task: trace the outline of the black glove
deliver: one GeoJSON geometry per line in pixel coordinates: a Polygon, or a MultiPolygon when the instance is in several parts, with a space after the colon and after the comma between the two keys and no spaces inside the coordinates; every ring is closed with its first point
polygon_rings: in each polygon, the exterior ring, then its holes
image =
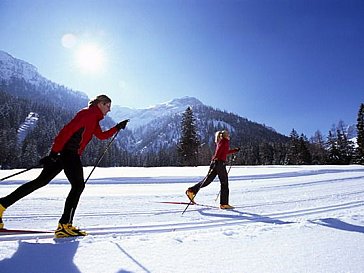
{"type": "Polygon", "coordinates": [[[118,131],[122,129],[125,129],[126,126],[129,121],[129,119],[125,120],[120,122],[116,125],[115,126],[118,131]]]}
{"type": "Polygon", "coordinates": [[[60,156],[59,154],[52,151],[51,151],[49,155],[46,156],[41,159],[40,159],[39,163],[44,165],[47,164],[52,164],[56,163],[60,160],[60,156]]]}

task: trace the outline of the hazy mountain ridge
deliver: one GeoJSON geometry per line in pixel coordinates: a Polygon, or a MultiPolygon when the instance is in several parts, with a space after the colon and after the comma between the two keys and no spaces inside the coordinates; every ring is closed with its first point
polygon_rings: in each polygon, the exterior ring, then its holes
{"type": "MultiPolygon", "coordinates": [[[[116,122],[128,118],[131,120],[127,128],[133,132],[134,136],[128,138],[129,146],[140,151],[151,145],[155,141],[159,142],[153,146],[160,147],[169,142],[176,144],[179,137],[179,119],[188,106],[192,107],[196,115],[197,124],[202,140],[208,138],[212,139],[211,131],[206,128],[229,129],[232,133],[244,123],[246,128],[242,131],[250,131],[249,125],[255,128],[259,127],[259,131],[266,131],[271,136],[273,129],[251,122],[246,119],[233,114],[234,118],[229,121],[225,118],[231,114],[205,105],[195,97],[187,97],[178,98],[143,109],[134,109],[117,105],[113,105],[112,110],[108,115],[116,122]]],[[[39,74],[37,68],[33,65],[13,57],[4,51],[0,51],[0,77],[3,89],[13,95],[33,100],[39,100],[45,103],[52,103],[56,106],[64,107],[73,111],[77,111],[81,108],[86,106],[89,99],[85,93],[72,90],[52,82],[48,80],[39,74]]],[[[256,134],[261,136],[262,132],[256,134]]]]}
{"type": "MultiPolygon", "coordinates": [[[[250,121],[235,114],[213,108],[205,105],[195,98],[191,97],[185,97],[177,99],[142,110],[134,110],[123,107],[123,111],[117,111],[110,113],[113,120],[121,120],[127,118],[131,118],[127,128],[132,132],[132,138],[128,138],[123,140],[128,142],[128,149],[137,152],[145,152],[158,151],[162,148],[168,148],[177,147],[180,137],[182,113],[189,107],[191,107],[195,116],[196,122],[196,127],[202,144],[206,144],[213,148],[214,133],[218,130],[228,129],[231,133],[232,139],[231,143],[236,146],[240,146],[248,142],[258,143],[263,142],[286,142],[288,138],[260,124],[250,121]]],[[[123,133],[121,133],[120,139],[123,139],[123,133]]]]}
{"type": "MultiPolygon", "coordinates": [[[[111,128],[115,123],[127,118],[131,119],[126,130],[120,131],[116,145],[120,151],[130,153],[124,156],[145,155],[149,158],[159,153],[165,153],[167,157],[174,157],[180,136],[182,114],[188,107],[192,107],[196,120],[196,126],[202,145],[208,150],[209,145],[213,151],[213,138],[216,130],[228,129],[232,135],[232,145],[241,146],[247,143],[259,143],[263,142],[274,143],[286,142],[288,138],[263,125],[250,121],[235,114],[213,108],[205,105],[195,97],[187,97],[178,98],[143,109],[134,109],[113,105],[112,110],[101,124],[105,128],[111,128]]],[[[36,67],[23,61],[19,60],[0,50],[0,91],[7,93],[15,99],[22,98],[32,103],[45,105],[48,111],[64,111],[63,120],[60,120],[61,116],[57,113],[57,126],[51,126],[52,136],[60,129],[58,124],[66,124],[71,116],[87,105],[89,98],[82,92],[77,92],[48,80],[39,74],[36,67]]],[[[40,121],[37,126],[47,123],[53,123],[55,117],[44,112],[38,112],[40,121]]],[[[94,148],[97,142],[93,141],[90,149],[94,155],[98,153],[94,148]]],[[[35,111],[30,108],[25,116],[17,118],[23,122],[29,112],[35,111]]],[[[44,130],[44,128],[39,128],[38,130],[44,130]]],[[[170,160],[175,162],[174,158],[170,160]]]]}
{"type": "Polygon", "coordinates": [[[53,104],[57,107],[68,109],[75,111],[80,108],[87,106],[88,98],[86,94],[79,91],[75,91],[71,89],[55,83],[47,79],[40,74],[35,66],[24,61],[16,58],[5,52],[0,50],[0,83],[1,91],[7,92],[13,96],[29,99],[33,101],[38,100],[39,103],[53,104]]]}
{"type": "Polygon", "coordinates": [[[0,71],[2,80],[9,80],[13,77],[20,78],[25,80],[30,83],[35,84],[45,80],[38,72],[37,68],[33,65],[21,60],[17,59],[13,57],[9,54],[5,52],[0,50],[0,71]]]}
{"type": "Polygon", "coordinates": [[[152,106],[145,109],[136,109],[114,105],[112,107],[112,111],[108,114],[114,121],[121,120],[128,118],[132,121],[128,125],[128,129],[134,130],[162,117],[170,116],[185,111],[188,106],[193,107],[197,105],[204,105],[198,99],[191,97],[185,97],[178,99],[174,99],[170,101],[152,106]]]}

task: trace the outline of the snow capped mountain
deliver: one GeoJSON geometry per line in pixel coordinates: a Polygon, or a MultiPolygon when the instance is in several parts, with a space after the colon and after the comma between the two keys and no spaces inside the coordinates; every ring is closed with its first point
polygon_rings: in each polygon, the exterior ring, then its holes
{"type": "Polygon", "coordinates": [[[152,106],[145,109],[134,109],[117,105],[112,107],[112,111],[108,114],[115,122],[120,121],[126,119],[130,119],[131,121],[128,125],[128,129],[133,130],[142,127],[155,120],[164,117],[169,117],[175,114],[184,112],[188,106],[195,107],[193,106],[203,105],[202,102],[195,98],[186,96],[178,99],[174,99],[170,101],[152,106]]]}
{"type": "MultiPolygon", "coordinates": [[[[71,97],[87,101],[88,99],[87,95],[83,92],[77,91],[72,90],[60,85],[53,82],[40,75],[36,67],[35,66],[24,61],[16,58],[5,52],[0,50],[0,79],[2,83],[9,85],[15,82],[19,85],[19,81],[22,81],[27,84],[37,88],[37,95],[43,95],[53,97],[54,101],[58,100],[62,100],[66,96],[71,96],[71,97]]],[[[19,95],[23,97],[33,97],[32,92],[21,90],[20,93],[24,91],[24,94],[19,94],[15,93],[18,92],[17,88],[13,88],[12,95],[19,95]]]]}
{"type": "Polygon", "coordinates": [[[247,119],[234,114],[219,110],[205,105],[195,97],[187,97],[177,98],[170,101],[152,106],[146,109],[133,109],[125,107],[113,106],[109,116],[116,122],[126,119],[130,119],[126,131],[120,132],[120,146],[129,151],[143,154],[160,152],[161,150],[176,149],[181,136],[181,126],[182,116],[188,107],[192,108],[195,119],[195,126],[201,142],[207,146],[213,146],[215,131],[228,129],[234,136],[231,144],[240,146],[247,141],[254,141],[258,143],[265,141],[277,142],[286,141],[286,137],[260,124],[252,122],[247,119]]]}
{"type": "Polygon", "coordinates": [[[0,75],[1,79],[5,80],[9,80],[13,77],[24,79],[26,81],[35,84],[46,79],[39,74],[36,67],[24,61],[17,59],[13,57],[9,54],[5,52],[0,50],[0,75]]]}

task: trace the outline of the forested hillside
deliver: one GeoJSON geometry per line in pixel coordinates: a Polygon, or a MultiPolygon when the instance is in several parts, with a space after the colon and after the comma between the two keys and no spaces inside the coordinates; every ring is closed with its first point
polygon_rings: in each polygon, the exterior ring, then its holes
{"type": "MultiPolygon", "coordinates": [[[[117,107],[101,123],[102,129],[108,129],[123,119],[130,118],[129,126],[119,134],[100,163],[100,166],[179,166],[183,164],[177,155],[181,136],[182,115],[187,108],[191,108],[194,119],[199,146],[196,165],[208,165],[215,148],[214,135],[217,130],[229,130],[231,135],[231,147],[241,147],[234,163],[242,165],[301,164],[346,164],[363,162],[363,106],[360,108],[357,127],[358,135],[357,141],[350,139],[353,132],[353,127],[349,127],[341,122],[330,130],[326,137],[319,131],[309,139],[304,135],[298,133],[293,129],[290,136],[283,135],[273,129],[240,116],[205,105],[194,97],[182,97],[145,109],[134,110],[124,107],[117,107]]],[[[34,66],[0,51],[0,168],[23,168],[37,165],[40,158],[48,154],[54,138],[61,128],[82,108],[87,107],[89,99],[85,93],[72,90],[47,80],[39,74],[34,66]],[[22,124],[30,113],[34,114],[37,118],[35,123],[26,128],[22,124]],[[21,137],[17,133],[21,126],[21,137]]],[[[99,156],[104,152],[109,140],[102,141],[93,138],[82,156],[83,165],[94,165],[99,156]]]]}

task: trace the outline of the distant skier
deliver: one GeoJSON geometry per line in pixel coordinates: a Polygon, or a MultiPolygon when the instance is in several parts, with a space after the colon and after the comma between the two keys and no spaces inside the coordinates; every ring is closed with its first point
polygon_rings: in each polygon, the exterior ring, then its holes
{"type": "Polygon", "coordinates": [[[226,130],[216,132],[215,137],[216,149],[214,154],[210,165],[210,169],[208,174],[204,180],[187,189],[186,194],[190,201],[194,204],[194,199],[197,193],[200,189],[209,185],[215,178],[217,175],[219,178],[221,187],[220,204],[220,209],[234,209],[234,207],[229,204],[229,195],[228,178],[228,174],[226,169],[226,165],[227,155],[232,154],[238,152],[241,148],[230,149],[229,146],[230,139],[229,132],[226,130]]]}
{"type": "Polygon", "coordinates": [[[55,138],[50,154],[39,161],[43,165],[43,169],[39,176],[34,180],[22,185],[10,194],[0,199],[0,228],[5,227],[2,218],[3,212],[9,207],[22,198],[36,190],[46,185],[57,175],[63,170],[71,185],[71,189],[66,199],[63,214],[60,219],[58,226],[55,232],[55,237],[59,238],[73,236],[85,236],[86,232],[74,227],[72,223],[75,212],[81,195],[85,187],[83,171],[82,165],[80,157],[85,148],[94,135],[98,138],[102,140],[110,138],[117,132],[126,127],[128,120],[123,121],[106,131],[102,131],[99,123],[110,110],[111,106],[111,99],[105,95],[100,95],[89,102],[89,107],[80,110],[70,122],[63,127],[55,138]]]}

